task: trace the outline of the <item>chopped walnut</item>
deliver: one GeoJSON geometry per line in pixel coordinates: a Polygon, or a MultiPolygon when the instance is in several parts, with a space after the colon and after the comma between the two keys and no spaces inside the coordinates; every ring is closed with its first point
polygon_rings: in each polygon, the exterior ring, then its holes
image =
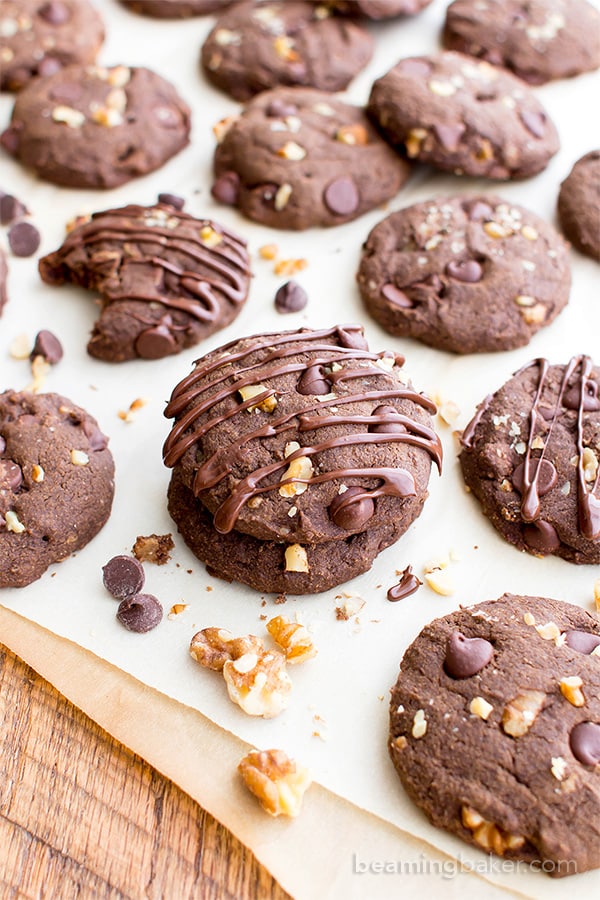
{"type": "Polygon", "coordinates": [[[213,127],[213,132],[218,144],[222,143],[227,133],[240,116],[236,115],[232,115],[224,118],[217,122],[213,127]]]}
{"type": "Polygon", "coordinates": [[[238,770],[248,788],[258,799],[262,807],[272,816],[285,815],[294,817],[299,814],[304,794],[312,780],[308,769],[298,764],[282,751],[273,749],[264,751],[251,751],[239,763],[238,770]]]}
{"type": "Polygon", "coordinates": [[[418,709],[415,713],[413,720],[413,724],[411,732],[412,736],[416,739],[420,739],[426,734],[427,728],[427,721],[425,715],[425,711],[422,709],[418,709]]]}
{"type": "MultiPolygon", "coordinates": [[[[283,474],[280,481],[285,482],[291,479],[302,479],[302,481],[292,481],[288,483],[282,483],[279,492],[280,496],[285,497],[292,497],[304,493],[309,485],[303,482],[309,479],[313,476],[313,465],[309,457],[303,456],[298,456],[291,460],[287,469],[283,474]]],[[[301,449],[299,444],[296,441],[286,444],[285,451],[286,458],[301,449]]]]}
{"type": "Polygon", "coordinates": [[[168,615],[168,619],[173,619],[177,617],[186,610],[189,606],[189,604],[183,603],[175,603],[171,608],[168,615]]]}
{"type": "Polygon", "coordinates": [[[85,466],[89,464],[89,456],[83,451],[75,449],[70,450],[70,459],[72,464],[76,466],[85,466]]]}
{"type": "Polygon", "coordinates": [[[593,593],[596,610],[600,613],[600,579],[596,579],[594,583],[593,589],[593,593]]]}
{"type": "Polygon", "coordinates": [[[407,155],[411,158],[416,157],[420,151],[421,145],[428,135],[428,132],[422,128],[414,128],[409,131],[405,143],[407,155]]]}
{"type": "Polygon", "coordinates": [[[272,244],[267,244],[260,247],[258,252],[261,258],[267,260],[273,260],[277,258],[278,252],[278,248],[277,244],[271,243],[272,244]]]}
{"type": "Polygon", "coordinates": [[[208,627],[194,635],[190,644],[190,654],[201,665],[214,671],[222,671],[225,663],[253,653],[258,655],[264,651],[262,640],[253,635],[236,638],[228,630],[216,627],[208,627]]]}
{"type": "Polygon", "coordinates": [[[4,518],[7,531],[17,534],[22,534],[25,530],[25,526],[19,519],[17,515],[13,510],[8,510],[5,514],[4,518]]]}
{"type": "Polygon", "coordinates": [[[146,536],[138,536],[132,549],[133,555],[141,562],[149,562],[158,565],[164,565],[169,561],[171,552],[175,547],[171,533],[161,535],[153,534],[146,536]]]}
{"type": "Polygon", "coordinates": [[[317,652],[310,634],[304,625],[297,623],[290,622],[286,617],[279,615],[267,622],[266,629],[274,640],[284,651],[289,664],[294,664],[302,662],[315,656],[317,652]]]}
{"type": "Polygon", "coordinates": [[[529,225],[524,225],[521,229],[521,233],[527,240],[532,241],[536,241],[538,238],[538,232],[533,226],[529,225]]]}
{"type": "Polygon", "coordinates": [[[487,235],[493,239],[500,239],[508,237],[512,234],[512,230],[494,221],[488,221],[484,223],[483,228],[487,235]]]}
{"type": "Polygon", "coordinates": [[[274,200],[274,207],[276,211],[282,211],[287,205],[293,191],[292,186],[288,183],[284,183],[277,189],[274,200]]]}
{"type": "Polygon", "coordinates": [[[569,676],[561,679],[559,683],[560,690],[565,699],[575,707],[583,707],[585,704],[585,698],[581,689],[583,685],[582,679],[578,676],[569,676]]]}
{"type": "Polygon", "coordinates": [[[251,651],[233,660],[227,660],[222,669],[230,699],[237,704],[249,715],[267,718],[275,717],[286,708],[292,685],[286,670],[286,657],[278,651],[260,652],[251,651]]]}
{"type": "Polygon", "coordinates": [[[300,161],[306,157],[307,151],[300,145],[293,141],[289,141],[276,151],[278,156],[291,161],[300,161]]]}
{"type": "Polygon", "coordinates": [[[428,82],[429,90],[436,95],[442,97],[449,97],[455,94],[457,89],[456,86],[449,81],[442,81],[433,79],[428,82]]]}
{"type": "Polygon", "coordinates": [[[521,314],[524,321],[528,324],[539,324],[545,321],[547,314],[547,307],[542,303],[536,303],[533,307],[521,309],[521,314]]]}
{"type": "Polygon", "coordinates": [[[590,447],[584,447],[582,455],[582,464],[584,477],[585,481],[592,484],[596,481],[599,465],[598,458],[594,452],[590,447]]]}
{"type": "Polygon", "coordinates": [[[352,125],[343,126],[338,129],[335,136],[337,140],[348,145],[355,146],[353,145],[365,146],[368,142],[368,134],[366,128],[359,123],[352,125]]]}
{"type": "Polygon", "coordinates": [[[489,717],[493,710],[493,706],[482,697],[476,696],[470,701],[469,709],[472,714],[486,721],[489,717]]]}
{"type": "Polygon", "coordinates": [[[506,831],[494,823],[487,820],[473,808],[463,805],[461,809],[461,817],[462,823],[472,834],[474,841],[481,847],[486,850],[495,852],[498,856],[503,856],[507,851],[520,849],[526,841],[522,835],[516,835],[506,831]]]}
{"type": "Polygon", "coordinates": [[[223,235],[214,229],[209,225],[204,225],[200,230],[200,237],[203,244],[209,248],[213,248],[219,245],[223,240],[223,235]]]}
{"type": "Polygon", "coordinates": [[[297,62],[301,59],[298,53],[294,48],[294,44],[293,39],[286,35],[278,35],[273,42],[273,46],[277,55],[281,58],[289,62],[297,62]]]}
{"type": "Polygon", "coordinates": [[[536,621],[534,616],[531,612],[526,612],[523,617],[524,623],[530,626],[531,626],[535,625],[536,621]]]}
{"type": "Polygon", "coordinates": [[[502,716],[502,726],[505,733],[516,738],[524,735],[530,729],[542,707],[546,696],[543,692],[532,690],[525,690],[507,703],[502,716]]]}
{"type": "Polygon", "coordinates": [[[288,546],[285,551],[285,571],[292,572],[302,572],[307,573],[310,571],[307,552],[302,545],[296,543],[288,546]]]}
{"type": "Polygon", "coordinates": [[[553,622],[549,622],[542,625],[536,625],[535,627],[540,637],[544,640],[556,640],[560,636],[561,632],[558,626],[553,622]]]}
{"type": "Polygon", "coordinates": [[[450,572],[446,570],[435,570],[429,573],[425,573],[424,578],[428,586],[436,593],[443,596],[449,596],[453,594],[455,590],[454,580],[450,572]]]}
{"type": "Polygon", "coordinates": [[[85,123],[85,115],[80,111],[65,105],[59,105],[52,110],[52,118],[54,122],[65,124],[71,128],[79,128],[85,123]]]}
{"type": "Polygon", "coordinates": [[[43,483],[45,476],[45,471],[41,465],[35,464],[32,468],[32,480],[36,483],[43,483]]]}
{"type": "MultiPolygon", "coordinates": [[[[260,410],[271,414],[277,408],[278,402],[276,396],[272,394],[264,398],[260,402],[248,406],[246,411],[251,412],[256,410],[260,410]]],[[[269,391],[267,387],[261,384],[243,386],[237,390],[244,402],[252,399],[260,395],[269,391]]]]}
{"type": "Polygon", "coordinates": [[[353,616],[358,614],[362,610],[366,603],[364,599],[358,596],[346,595],[343,603],[336,607],[335,613],[338,620],[347,621],[353,616]]]}
{"type": "Polygon", "coordinates": [[[308,265],[307,260],[303,258],[291,259],[284,259],[277,261],[273,269],[273,270],[276,275],[292,275],[305,269],[308,265]]]}
{"type": "Polygon", "coordinates": [[[559,781],[563,781],[565,777],[567,769],[567,765],[565,759],[562,757],[552,757],[551,760],[551,766],[550,770],[552,775],[559,781]]]}

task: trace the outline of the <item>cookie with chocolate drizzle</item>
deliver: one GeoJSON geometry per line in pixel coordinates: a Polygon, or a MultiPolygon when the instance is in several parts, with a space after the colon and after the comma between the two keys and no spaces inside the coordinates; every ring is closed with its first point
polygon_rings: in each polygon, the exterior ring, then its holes
{"type": "MultiPolygon", "coordinates": [[[[278,572],[310,571],[310,556],[315,545],[321,552],[324,576],[307,588],[312,591],[330,586],[369,568],[378,550],[397,539],[419,514],[425,499],[432,460],[441,467],[442,446],[432,427],[433,403],[415,390],[400,370],[404,360],[393,353],[370,351],[360,326],[337,327],[255,336],[235,341],[199,360],[191,373],[175,389],[164,413],[175,421],[164,448],[164,463],[174,469],[171,491],[171,512],[185,536],[193,531],[191,522],[199,518],[225,540],[253,538],[257,553],[265,553],[267,544],[279,544],[278,572]],[[326,546],[334,553],[345,555],[345,572],[327,572],[326,546]],[[193,519],[180,507],[187,492],[187,507],[197,499],[200,505],[193,519]],[[364,544],[360,553],[348,556],[347,546],[364,544]]],[[[208,554],[189,540],[202,559],[208,554]]],[[[250,577],[241,570],[239,580],[246,581],[250,577]]],[[[226,578],[239,576],[224,570],[226,578]]]]}
{"type": "Polygon", "coordinates": [[[600,557],[600,371],[586,355],[573,357],[567,365],[550,365],[545,359],[537,359],[524,366],[499,390],[481,403],[474,418],[463,432],[460,459],[465,482],[480,502],[484,513],[508,542],[520,549],[539,556],[551,554],[579,564],[599,564],[600,557]]]}
{"type": "Polygon", "coordinates": [[[195,344],[229,323],[236,317],[247,297],[250,277],[249,258],[244,240],[216,223],[188,215],[176,205],[164,201],[148,207],[136,205],[96,213],[88,219],[77,221],[60,248],[39,261],[41,279],[50,284],[59,285],[70,282],[101,294],[102,309],[88,345],[90,355],[113,363],[136,358],[155,359],[176,353],[195,344]]]}

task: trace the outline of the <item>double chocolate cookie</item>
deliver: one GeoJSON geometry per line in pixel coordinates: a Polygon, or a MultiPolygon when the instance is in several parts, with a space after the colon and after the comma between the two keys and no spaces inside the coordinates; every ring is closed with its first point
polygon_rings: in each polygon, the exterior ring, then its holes
{"type": "Polygon", "coordinates": [[[409,167],[380,136],[361,108],[344,103],[332,94],[303,88],[280,88],[260,94],[248,103],[241,115],[224,120],[214,128],[218,141],[214,161],[216,180],[211,191],[218,201],[236,206],[250,219],[272,227],[288,229],[305,229],[312,226],[334,226],[355,218],[394,196],[408,177],[409,167]]]}
{"type": "Polygon", "coordinates": [[[432,403],[404,382],[399,368],[403,361],[392,354],[370,352],[359,326],[349,326],[314,331],[306,330],[244,338],[211,353],[175,388],[165,414],[176,421],[164,447],[165,465],[174,468],[169,495],[170,512],[192,550],[222,577],[243,581],[262,591],[319,592],[368,569],[379,550],[396,540],[418,515],[426,497],[431,461],[441,464],[441,444],[431,426],[432,403]]]}
{"type": "Polygon", "coordinates": [[[498,600],[464,608],[426,626],[404,655],[398,679],[391,693],[389,752],[406,792],[435,825],[448,830],[485,851],[510,859],[536,862],[536,868],[556,877],[580,873],[600,866],[600,625],[591,615],[579,607],[554,600],[505,594],[498,600]]]}
{"type": "Polygon", "coordinates": [[[217,12],[230,4],[233,0],[119,0],[122,4],[134,12],[155,18],[168,19],[187,18],[217,12]]]}
{"type": "Polygon", "coordinates": [[[8,271],[8,267],[5,254],[2,248],[0,246],[0,315],[2,314],[2,310],[8,299],[7,287],[8,271]]]}
{"type": "Polygon", "coordinates": [[[102,434],[95,419],[69,400],[56,394],[35,394],[7,391],[0,395],[0,587],[22,587],[39,578],[51,564],[59,561],[85,546],[102,528],[110,514],[114,490],[114,465],[107,438],[102,434]]]}
{"type": "Polygon", "coordinates": [[[367,30],[352,20],[330,14],[327,10],[304,0],[291,0],[291,2],[275,2],[258,5],[251,2],[236,4],[219,18],[202,47],[201,60],[204,72],[212,83],[238,100],[245,101],[261,91],[283,85],[302,85],[328,91],[342,91],[351,80],[370,60],[373,49],[373,39],[367,30]]]}
{"type": "Polygon", "coordinates": [[[325,0],[325,5],[345,14],[360,16],[374,20],[381,20],[395,17],[415,14],[427,6],[432,0],[325,0]]]}
{"type": "Polygon", "coordinates": [[[560,146],[556,129],[536,96],[522,81],[503,69],[462,54],[448,51],[435,56],[402,59],[393,69],[374,83],[367,110],[391,141],[412,158],[455,173],[497,179],[525,178],[542,171],[560,146]]]}
{"type": "Polygon", "coordinates": [[[451,50],[460,51],[512,70],[522,79],[532,84],[540,84],[550,80],[572,76],[600,67],[600,13],[586,0],[461,0],[455,0],[448,7],[443,35],[444,46],[451,50]]]}
{"type": "Polygon", "coordinates": [[[562,228],[566,236],[579,251],[600,262],[600,149],[587,154],[577,161],[560,188],[558,199],[558,214],[562,228]]]}
{"type": "Polygon", "coordinates": [[[575,357],[566,365],[551,365],[544,359],[535,360],[522,368],[499,390],[480,404],[474,418],[463,432],[460,459],[465,482],[480,502],[484,513],[507,541],[520,549],[539,556],[553,554],[578,564],[599,564],[600,557],[600,372],[586,356],[575,357]]]}
{"type": "Polygon", "coordinates": [[[102,309],[88,345],[88,352],[93,356],[113,363],[135,358],[155,359],[176,353],[197,343],[233,320],[246,300],[250,280],[249,258],[244,240],[216,223],[197,219],[165,201],[149,207],[133,205],[97,213],[85,220],[76,223],[58,250],[42,258],[39,263],[40,275],[45,282],[56,285],[71,282],[101,294],[102,309]]]}
{"type": "Polygon", "coordinates": [[[555,230],[533,213],[492,195],[481,196],[440,198],[413,205],[390,215],[372,230],[364,246],[357,277],[361,295],[369,312],[391,334],[415,338],[433,347],[458,353],[486,352],[511,349],[527,344],[534,333],[551,322],[567,303],[571,281],[567,244],[555,230]]]}
{"type": "Polygon", "coordinates": [[[17,97],[9,126],[0,137],[0,141],[6,150],[45,180],[68,187],[111,188],[158,168],[189,143],[190,110],[170,83],[149,69],[118,66],[111,68],[71,65],[45,78],[35,79],[21,91],[17,97]]]}
{"type": "Polygon", "coordinates": [[[35,77],[51,75],[68,65],[93,63],[104,39],[104,28],[102,20],[94,5],[88,0],[3,0],[0,10],[0,89],[18,91],[35,77]]]}

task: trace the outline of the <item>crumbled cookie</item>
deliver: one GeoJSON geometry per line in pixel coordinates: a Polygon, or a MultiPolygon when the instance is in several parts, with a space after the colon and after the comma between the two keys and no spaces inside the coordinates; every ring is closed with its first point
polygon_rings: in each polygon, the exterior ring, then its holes
{"type": "Polygon", "coordinates": [[[138,536],[132,549],[134,556],[141,562],[149,562],[158,565],[164,565],[169,561],[171,552],[174,548],[174,544],[171,533],[162,535],[153,534],[146,536],[138,536]]]}

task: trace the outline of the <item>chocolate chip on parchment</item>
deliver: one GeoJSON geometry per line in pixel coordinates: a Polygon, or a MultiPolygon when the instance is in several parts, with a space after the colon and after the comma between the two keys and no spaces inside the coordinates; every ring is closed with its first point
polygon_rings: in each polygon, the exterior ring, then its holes
{"type": "Polygon", "coordinates": [[[22,257],[30,257],[36,252],[40,244],[40,234],[37,228],[28,222],[16,222],[10,229],[8,233],[8,241],[12,252],[15,256],[22,257]]]}
{"type": "Polygon", "coordinates": [[[103,583],[107,590],[117,599],[123,599],[137,594],[144,585],[145,577],[143,568],[136,558],[124,555],[119,555],[112,558],[103,568],[103,583]]]}
{"type": "Polygon", "coordinates": [[[308,296],[305,290],[294,280],[287,282],[278,289],[275,296],[275,306],[277,311],[283,314],[295,312],[302,310],[307,304],[308,300],[308,296]]]}
{"type": "Polygon", "coordinates": [[[56,364],[63,358],[63,348],[59,339],[50,330],[41,330],[36,336],[33,348],[30,355],[32,361],[35,357],[40,356],[52,365],[56,364]]]}
{"type": "Polygon", "coordinates": [[[156,627],[163,618],[163,609],[159,601],[152,595],[139,593],[123,599],[119,605],[116,616],[119,622],[128,630],[138,633],[145,633],[156,627]]]}

